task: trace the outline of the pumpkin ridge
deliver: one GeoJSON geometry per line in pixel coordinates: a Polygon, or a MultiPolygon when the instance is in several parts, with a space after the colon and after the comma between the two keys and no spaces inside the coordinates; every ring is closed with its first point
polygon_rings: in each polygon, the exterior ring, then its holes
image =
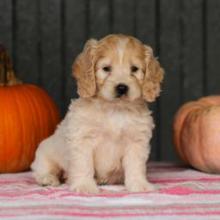
{"type": "MultiPolygon", "coordinates": [[[[16,89],[18,88],[14,87],[9,88],[9,89],[13,98],[14,106],[14,112],[16,109],[16,114],[18,119],[19,118],[20,123],[17,123],[15,128],[14,126],[14,132],[18,134],[16,135],[20,135],[20,138],[16,142],[20,143],[19,144],[20,151],[18,151],[18,156],[19,160],[11,160],[15,163],[13,164],[12,162],[9,166],[7,162],[6,163],[6,169],[11,169],[11,167],[18,167],[16,168],[20,169],[20,164],[22,160],[22,152],[24,151],[24,147],[22,143],[26,142],[25,141],[23,136],[24,132],[23,122],[20,105],[19,104],[18,99],[20,99],[20,97],[16,91],[18,90],[16,89]]],[[[10,147],[14,146],[14,142],[13,145],[10,147]]],[[[5,154],[8,155],[9,155],[9,153],[5,154]]],[[[11,151],[10,154],[11,156],[11,151]]],[[[12,152],[12,149],[11,150],[12,152]]],[[[12,171],[13,173],[13,170],[12,171]]]]}
{"type": "MultiPolygon", "coordinates": [[[[34,147],[34,143],[38,142],[39,138],[40,140],[40,135],[39,133],[41,129],[38,128],[42,127],[40,125],[40,121],[38,116],[39,112],[36,106],[35,102],[35,95],[34,93],[29,91],[28,86],[30,84],[24,84],[26,85],[22,87],[22,94],[25,98],[26,100],[27,108],[29,109],[31,117],[30,118],[31,122],[32,121],[30,126],[33,127],[34,133],[29,135],[31,136],[29,141],[30,145],[26,152],[25,159],[25,161],[32,160],[30,156],[32,151],[31,149],[34,147]]],[[[28,167],[28,164],[27,165],[28,167]]]]}
{"type": "Polygon", "coordinates": [[[180,148],[180,138],[182,135],[182,130],[184,126],[182,125],[184,124],[187,117],[193,110],[198,108],[198,106],[195,106],[192,110],[191,107],[195,105],[195,101],[193,101],[185,104],[178,110],[174,118],[173,123],[173,142],[176,147],[176,150],[181,159],[187,163],[188,163],[188,159],[187,158],[183,153],[180,148]]]}
{"type": "Polygon", "coordinates": [[[8,119],[7,121],[8,113],[7,114],[6,109],[7,103],[9,99],[8,98],[8,90],[4,93],[5,95],[3,96],[2,90],[0,86],[0,93],[2,100],[2,102],[0,102],[0,105],[2,110],[2,114],[0,116],[1,119],[0,122],[2,122],[2,126],[0,126],[0,146],[1,150],[0,155],[0,160],[2,161],[1,168],[0,172],[8,170],[6,168],[7,157],[6,159],[6,157],[7,149],[3,146],[6,146],[6,136],[2,134],[8,133],[8,130],[6,126],[8,119]],[[1,130],[2,128],[2,132],[1,130]],[[2,104],[2,107],[1,105],[2,104]],[[2,135],[2,138],[1,136],[2,135]]]}
{"type": "MultiPolygon", "coordinates": [[[[23,159],[24,169],[26,170],[28,169],[29,161],[30,160],[28,156],[28,152],[31,150],[34,145],[35,140],[33,138],[33,134],[31,134],[29,130],[30,129],[31,129],[34,123],[34,116],[35,114],[33,110],[31,115],[30,113],[30,117],[28,117],[29,125],[30,126],[25,126],[26,122],[24,119],[23,123],[24,123],[23,125],[25,129],[25,133],[23,134],[25,139],[28,142],[29,139],[29,146],[27,146],[23,145],[23,148],[27,147],[27,149],[23,154],[23,159]],[[28,134],[29,132],[29,135],[26,134],[28,134]]],[[[20,96],[23,96],[24,100],[26,100],[25,103],[26,104],[25,108],[29,110],[27,111],[32,111],[30,110],[34,107],[30,105],[32,103],[28,100],[30,99],[27,95],[23,90],[26,86],[26,85],[21,87],[21,92],[20,96]]],[[[35,133],[37,128],[35,128],[35,133]]],[[[25,142],[26,144],[26,141],[25,142]]]]}
{"type": "Polygon", "coordinates": [[[48,95],[46,91],[44,90],[39,90],[39,92],[41,95],[42,100],[45,105],[46,107],[47,105],[48,114],[50,115],[51,125],[51,126],[50,128],[47,129],[51,130],[51,128],[52,126],[53,127],[52,125],[56,125],[60,120],[60,115],[58,110],[57,112],[51,111],[56,107],[54,103],[53,101],[52,103],[52,99],[49,97],[51,100],[51,102],[48,102],[47,99],[46,95],[48,95]]]}
{"type": "MultiPolygon", "coordinates": [[[[35,115],[34,119],[33,124],[36,128],[35,129],[35,133],[34,137],[35,141],[34,142],[38,144],[35,147],[35,151],[38,146],[40,138],[41,137],[45,138],[45,134],[47,133],[48,129],[49,128],[45,127],[45,123],[44,123],[46,115],[45,113],[47,110],[45,107],[43,108],[38,107],[41,106],[38,104],[43,102],[42,101],[38,96],[38,91],[32,87],[27,86],[29,85],[28,83],[26,87],[23,87],[24,93],[25,94],[27,94],[29,105],[31,104],[32,105],[32,109],[34,109],[35,115]],[[34,96],[31,94],[35,94],[34,96]],[[37,128],[38,126],[38,130],[37,128]]],[[[31,152],[29,152],[29,157],[32,161],[34,159],[33,156],[35,155],[31,155],[31,152]]]]}

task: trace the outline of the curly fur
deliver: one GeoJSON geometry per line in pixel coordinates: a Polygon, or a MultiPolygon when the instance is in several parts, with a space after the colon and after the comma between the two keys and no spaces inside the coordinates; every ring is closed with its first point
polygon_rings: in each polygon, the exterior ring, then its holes
{"type": "Polygon", "coordinates": [[[148,191],[153,189],[152,185],[147,181],[146,174],[146,162],[149,156],[150,150],[150,140],[152,136],[152,131],[154,127],[153,119],[145,101],[151,102],[159,95],[160,89],[160,83],[163,77],[163,71],[158,62],[153,56],[152,49],[144,45],[135,38],[123,35],[110,35],[98,41],[92,39],[87,42],[82,53],[76,59],[73,65],[73,74],[77,81],[78,91],[80,98],[72,101],[68,111],[64,119],[57,128],[54,134],[42,142],[37,149],[35,160],[31,166],[35,177],[38,183],[44,185],[56,185],[60,184],[60,178],[63,172],[72,191],[80,192],[94,193],[99,191],[97,184],[109,184],[124,183],[129,191],[148,191]],[[120,82],[128,86],[128,91],[125,95],[118,97],[115,89],[120,82]],[[134,64],[137,67],[135,71],[131,71],[134,64]],[[106,70],[105,66],[110,67],[106,70]]]}
{"type": "Polygon", "coordinates": [[[90,97],[94,95],[95,95],[96,89],[96,85],[94,72],[95,58],[95,51],[97,43],[97,41],[93,39],[90,39],[86,44],[82,53],[77,57],[76,61],[73,66],[73,72],[75,79],[76,77],[78,88],[78,92],[80,96],[84,98],[86,97],[90,97]]]}
{"type": "Polygon", "coordinates": [[[162,82],[164,73],[164,70],[161,68],[159,63],[153,55],[152,49],[150,47],[146,46],[145,47],[146,64],[147,66],[145,73],[144,83],[142,89],[143,96],[146,101],[149,102],[153,102],[159,96],[160,92],[160,83],[162,82]]]}

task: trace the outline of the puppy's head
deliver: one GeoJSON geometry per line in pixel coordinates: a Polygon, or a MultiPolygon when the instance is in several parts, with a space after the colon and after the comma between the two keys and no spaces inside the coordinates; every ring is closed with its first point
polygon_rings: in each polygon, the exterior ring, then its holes
{"type": "Polygon", "coordinates": [[[143,98],[148,102],[154,101],[160,92],[160,84],[163,78],[164,71],[160,66],[159,62],[154,58],[152,50],[150,47],[143,44],[138,40],[133,37],[122,35],[109,35],[99,41],[92,39],[87,42],[81,54],[76,59],[73,65],[73,74],[77,80],[78,92],[81,97],[101,97],[107,100],[123,99],[131,101],[136,99],[143,98]]]}

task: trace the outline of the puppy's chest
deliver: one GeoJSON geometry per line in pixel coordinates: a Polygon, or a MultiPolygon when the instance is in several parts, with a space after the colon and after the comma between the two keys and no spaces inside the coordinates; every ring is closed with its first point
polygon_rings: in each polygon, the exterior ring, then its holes
{"type": "Polygon", "coordinates": [[[116,159],[118,159],[116,157],[121,155],[125,145],[126,145],[127,140],[128,136],[126,135],[126,131],[128,131],[128,127],[131,126],[131,122],[127,117],[127,116],[121,113],[116,114],[110,112],[102,115],[103,118],[100,117],[97,124],[98,131],[99,134],[97,138],[98,143],[96,147],[97,148],[97,152],[107,152],[108,157],[112,157],[116,159]]]}
{"type": "Polygon", "coordinates": [[[108,135],[117,137],[118,136],[123,135],[124,132],[133,126],[137,125],[137,121],[135,117],[131,114],[127,114],[126,112],[120,111],[114,111],[108,110],[110,111],[102,112],[102,113],[98,119],[98,124],[97,124],[101,132],[108,133],[108,135]]]}
{"type": "Polygon", "coordinates": [[[100,125],[104,130],[112,132],[116,134],[120,134],[126,127],[131,125],[133,120],[133,119],[131,116],[129,119],[128,115],[127,115],[122,112],[106,112],[103,116],[104,121],[99,123],[101,124],[100,125]]]}

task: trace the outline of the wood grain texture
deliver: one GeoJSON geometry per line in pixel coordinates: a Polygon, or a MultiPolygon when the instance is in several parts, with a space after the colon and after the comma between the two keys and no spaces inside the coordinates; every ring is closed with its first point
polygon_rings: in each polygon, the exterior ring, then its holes
{"type": "Polygon", "coordinates": [[[149,1],[144,0],[140,0],[136,2],[136,25],[135,23],[136,29],[136,37],[153,48],[155,52],[156,46],[156,18],[156,1],[154,0],[147,0],[149,1]]]}
{"type": "Polygon", "coordinates": [[[136,5],[134,0],[128,0],[130,1],[124,0],[113,0],[112,6],[113,10],[112,12],[113,14],[113,33],[117,33],[130,34],[130,35],[134,33],[135,31],[135,17],[136,5]]]}
{"type": "Polygon", "coordinates": [[[111,17],[110,13],[111,13],[109,5],[109,0],[98,0],[94,1],[90,1],[89,8],[89,36],[95,38],[99,38],[103,37],[111,32],[110,29],[111,29],[110,18],[111,17]]]}
{"type": "Polygon", "coordinates": [[[219,69],[220,57],[220,1],[216,0],[210,0],[212,1],[207,1],[206,20],[206,28],[207,28],[205,32],[207,37],[206,41],[207,55],[206,53],[207,58],[206,65],[206,74],[205,83],[207,87],[207,93],[210,94],[220,94],[220,73],[219,69]]]}
{"type": "Polygon", "coordinates": [[[63,84],[62,61],[61,49],[62,45],[61,38],[62,33],[61,20],[61,0],[40,0],[40,31],[41,37],[40,44],[41,54],[40,83],[49,93],[59,105],[59,108],[62,109],[63,107],[63,99],[62,101],[63,96],[62,87],[63,84]]]}
{"type": "Polygon", "coordinates": [[[76,57],[82,50],[85,42],[87,38],[87,11],[87,7],[86,0],[76,1],[78,0],[66,0],[64,7],[64,22],[65,26],[63,30],[64,31],[63,46],[64,67],[65,81],[65,88],[64,86],[65,94],[65,110],[69,104],[72,97],[77,97],[76,90],[76,85],[73,79],[72,74],[72,65],[73,61],[76,57]]]}
{"type": "Polygon", "coordinates": [[[2,43],[8,50],[11,56],[12,56],[13,48],[12,49],[13,45],[13,9],[12,0],[1,0],[0,3],[0,43],[2,43]]]}
{"type": "Polygon", "coordinates": [[[14,4],[16,14],[15,21],[16,29],[14,33],[15,35],[15,42],[13,42],[15,45],[15,67],[17,71],[18,77],[28,83],[39,83],[39,65],[40,67],[39,58],[39,46],[40,34],[39,36],[38,13],[38,0],[34,0],[30,2],[29,0],[20,0],[18,1],[14,1],[15,5],[14,4]]]}
{"type": "Polygon", "coordinates": [[[180,39],[180,28],[179,24],[180,16],[180,0],[160,0],[160,18],[161,16],[160,25],[160,60],[164,68],[166,73],[165,78],[163,85],[163,89],[162,94],[160,101],[160,144],[160,148],[161,158],[167,160],[170,158],[174,158],[174,151],[172,145],[172,123],[173,117],[178,108],[180,104],[181,93],[180,60],[180,52],[181,48],[180,39]]]}
{"type": "Polygon", "coordinates": [[[203,39],[204,41],[203,30],[203,0],[185,0],[181,1],[181,5],[182,13],[180,20],[181,36],[180,35],[181,41],[181,45],[182,49],[181,50],[180,71],[182,75],[182,81],[181,79],[182,87],[182,98],[181,102],[184,102],[201,97],[203,94],[203,77],[204,73],[203,66],[203,61],[205,51],[203,49],[203,39]]]}

